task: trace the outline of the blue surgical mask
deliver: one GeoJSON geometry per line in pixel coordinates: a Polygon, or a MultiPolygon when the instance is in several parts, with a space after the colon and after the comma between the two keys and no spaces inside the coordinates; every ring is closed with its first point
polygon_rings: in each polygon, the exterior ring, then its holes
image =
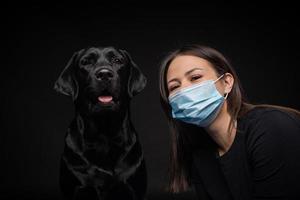
{"type": "Polygon", "coordinates": [[[169,96],[169,102],[172,108],[172,117],[180,120],[187,123],[194,124],[200,127],[205,127],[212,123],[213,120],[215,119],[228,95],[228,92],[225,98],[220,94],[214,83],[224,76],[224,74],[215,80],[207,80],[200,83],[194,84],[180,90],[169,96]]]}

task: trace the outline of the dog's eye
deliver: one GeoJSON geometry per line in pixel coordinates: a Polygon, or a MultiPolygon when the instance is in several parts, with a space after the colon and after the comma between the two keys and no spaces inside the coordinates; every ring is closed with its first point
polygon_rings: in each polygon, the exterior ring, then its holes
{"type": "Polygon", "coordinates": [[[112,57],[112,62],[118,64],[122,64],[122,60],[118,58],[114,57],[113,59],[112,57]]]}
{"type": "Polygon", "coordinates": [[[80,64],[83,65],[87,65],[91,64],[91,63],[90,59],[84,58],[82,60],[81,58],[80,64]]]}

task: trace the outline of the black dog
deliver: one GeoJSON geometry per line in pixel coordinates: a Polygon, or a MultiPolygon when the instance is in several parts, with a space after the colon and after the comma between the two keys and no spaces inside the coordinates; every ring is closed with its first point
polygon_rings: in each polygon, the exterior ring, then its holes
{"type": "Polygon", "coordinates": [[[143,152],[136,133],[130,119],[130,99],[141,91],[145,86],[147,81],[145,77],[126,51],[112,47],[98,48],[92,47],[75,52],[67,65],[55,83],[54,89],[63,94],[71,96],[74,102],[76,115],[69,127],[65,137],[65,147],[61,158],[60,179],[60,184],[61,190],[65,199],[79,199],[90,200],[94,199],[125,200],[138,200],[143,199],[146,193],[147,181],[147,176],[143,152]]]}

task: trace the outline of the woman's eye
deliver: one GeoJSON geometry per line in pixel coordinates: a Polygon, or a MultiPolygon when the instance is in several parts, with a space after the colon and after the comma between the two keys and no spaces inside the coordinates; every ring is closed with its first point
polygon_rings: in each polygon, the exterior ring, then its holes
{"type": "Polygon", "coordinates": [[[173,86],[169,88],[169,90],[170,92],[174,90],[180,86],[173,86]]]}
{"type": "Polygon", "coordinates": [[[198,75],[197,76],[193,76],[191,77],[191,81],[197,80],[198,79],[202,77],[198,75]]]}

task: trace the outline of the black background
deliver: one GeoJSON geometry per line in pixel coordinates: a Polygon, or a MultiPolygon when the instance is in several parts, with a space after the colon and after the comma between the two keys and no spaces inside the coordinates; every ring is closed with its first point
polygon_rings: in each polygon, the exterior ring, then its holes
{"type": "MultiPolygon", "coordinates": [[[[72,102],[68,97],[58,94],[53,89],[53,84],[71,56],[73,52],[88,46],[114,46],[127,50],[148,78],[148,84],[144,91],[132,100],[132,120],[139,134],[144,149],[149,175],[148,199],[172,199],[162,188],[166,185],[169,144],[169,135],[165,118],[159,105],[158,78],[159,62],[168,51],[187,43],[197,43],[209,45],[217,49],[229,58],[237,72],[249,99],[254,103],[266,103],[287,106],[300,109],[299,93],[300,89],[299,78],[299,34],[298,7],[294,5],[271,4],[265,5],[252,3],[243,5],[219,3],[170,2],[169,5],[127,3],[94,4],[27,6],[13,5],[3,9],[2,24],[4,58],[1,63],[1,130],[0,151],[1,166],[0,199],[60,199],[58,184],[59,159],[63,149],[65,132],[74,114],[72,102]]],[[[175,195],[175,199],[195,199],[194,193],[175,195]]]]}

